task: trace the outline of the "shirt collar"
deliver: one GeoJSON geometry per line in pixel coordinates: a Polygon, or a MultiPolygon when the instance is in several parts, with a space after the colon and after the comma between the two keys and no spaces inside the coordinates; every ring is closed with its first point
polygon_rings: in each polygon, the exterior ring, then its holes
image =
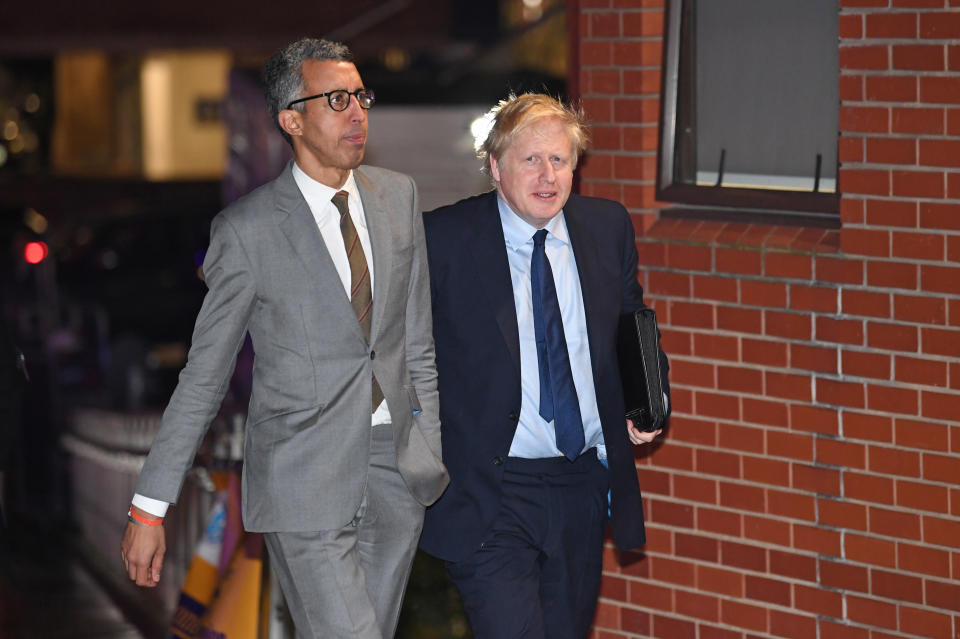
{"type": "MultiPolygon", "coordinates": [[[[526,244],[532,244],[532,238],[538,229],[528,223],[517,215],[498,194],[497,199],[498,209],[507,247],[513,250],[517,250],[526,244]]],[[[549,236],[565,244],[569,244],[569,238],[563,217],[562,208],[544,227],[548,232],[549,236]]]]}
{"type": "Polygon", "coordinates": [[[351,170],[344,185],[337,190],[311,178],[295,162],[292,169],[295,182],[312,210],[319,204],[330,203],[334,195],[341,190],[346,191],[349,195],[349,202],[353,205],[362,204],[360,198],[353,171],[351,170]]]}

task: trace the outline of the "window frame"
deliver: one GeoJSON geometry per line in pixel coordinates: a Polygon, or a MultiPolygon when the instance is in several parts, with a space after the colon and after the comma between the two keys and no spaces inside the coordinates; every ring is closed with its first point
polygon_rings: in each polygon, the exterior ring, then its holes
{"type": "MultiPolygon", "coordinates": [[[[754,188],[697,185],[678,181],[677,127],[683,106],[679,103],[681,84],[686,78],[681,77],[682,49],[685,43],[681,38],[685,20],[689,23],[692,13],[692,0],[667,0],[663,40],[663,55],[659,133],[656,181],[656,197],[658,201],[705,207],[719,207],[755,215],[759,218],[793,216],[823,223],[834,223],[839,221],[840,190],[830,193],[754,188]]],[[[839,131],[836,141],[839,147],[839,131]]]]}

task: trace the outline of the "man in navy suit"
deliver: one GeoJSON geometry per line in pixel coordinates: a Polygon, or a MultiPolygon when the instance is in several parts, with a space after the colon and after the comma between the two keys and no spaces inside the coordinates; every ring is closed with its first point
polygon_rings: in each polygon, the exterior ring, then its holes
{"type": "Polygon", "coordinates": [[[492,109],[492,129],[479,149],[496,189],[425,214],[440,398],[443,458],[452,479],[446,493],[428,510],[420,547],[443,560],[459,591],[477,639],[582,639],[589,633],[600,585],[604,529],[609,513],[615,544],[623,550],[645,543],[643,513],[632,446],[651,442],[660,432],[641,432],[625,418],[615,345],[619,316],[643,307],[634,230],[625,208],[613,201],[571,195],[573,172],[588,137],[580,114],[546,95],[528,94],[511,98],[492,109]]]}

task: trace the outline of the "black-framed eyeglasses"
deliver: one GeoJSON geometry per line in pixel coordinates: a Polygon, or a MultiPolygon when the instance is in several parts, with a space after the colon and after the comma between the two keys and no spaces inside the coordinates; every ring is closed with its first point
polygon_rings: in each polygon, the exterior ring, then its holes
{"type": "Polygon", "coordinates": [[[373,91],[365,88],[361,88],[352,92],[342,89],[332,91],[313,95],[301,98],[290,102],[286,107],[288,110],[296,104],[318,98],[326,97],[329,105],[331,109],[338,112],[346,110],[349,105],[351,96],[356,97],[357,101],[361,108],[368,109],[375,103],[375,95],[373,91]]]}

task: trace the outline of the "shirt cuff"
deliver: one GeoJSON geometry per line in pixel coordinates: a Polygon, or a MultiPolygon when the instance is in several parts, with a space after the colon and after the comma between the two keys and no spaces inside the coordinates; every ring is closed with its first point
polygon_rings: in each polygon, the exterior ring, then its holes
{"type": "Polygon", "coordinates": [[[170,503],[143,496],[139,494],[134,494],[131,504],[154,516],[164,518],[170,503]]]}

